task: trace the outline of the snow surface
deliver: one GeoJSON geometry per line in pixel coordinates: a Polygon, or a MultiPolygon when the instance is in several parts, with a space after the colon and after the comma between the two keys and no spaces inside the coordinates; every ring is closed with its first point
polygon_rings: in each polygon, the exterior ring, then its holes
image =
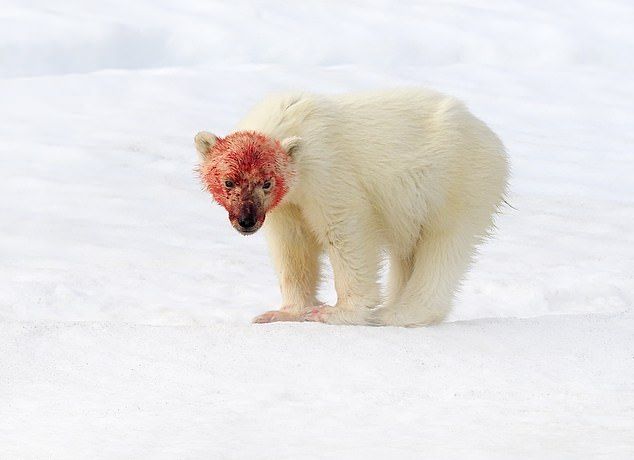
{"type": "MultiPolygon", "coordinates": [[[[58,2],[3,0],[0,17],[0,458],[634,458],[634,88],[634,6],[627,0],[533,1],[351,2],[73,1],[58,2]],[[280,303],[262,234],[242,238],[230,226],[222,209],[212,204],[196,180],[192,134],[204,128],[225,135],[250,106],[268,92],[291,89],[337,92],[404,85],[427,85],[460,97],[505,140],[513,164],[510,203],[498,220],[498,234],[482,250],[447,324],[423,329],[332,327],[316,324],[250,325],[250,318],[280,303]]],[[[322,298],[334,301],[334,290],[327,284],[322,298]]]]}

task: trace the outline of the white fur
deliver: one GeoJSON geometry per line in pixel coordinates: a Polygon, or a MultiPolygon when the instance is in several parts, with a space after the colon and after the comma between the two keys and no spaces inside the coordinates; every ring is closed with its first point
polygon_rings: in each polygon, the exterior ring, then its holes
{"type": "Polygon", "coordinates": [[[205,131],[200,131],[195,137],[194,141],[197,152],[198,150],[200,160],[203,161],[208,158],[209,153],[217,141],[217,137],[213,134],[205,131]]]}
{"type": "Polygon", "coordinates": [[[292,188],[279,206],[268,213],[265,224],[273,260],[279,276],[285,311],[299,312],[319,304],[315,297],[319,278],[319,255],[326,250],[332,263],[338,300],[333,308],[321,309],[318,319],[329,323],[372,324],[411,326],[425,325],[441,321],[449,312],[453,297],[479,243],[487,236],[493,217],[504,196],[508,174],[507,156],[499,138],[458,100],[429,90],[399,90],[382,92],[336,96],[297,94],[270,97],[255,107],[239,125],[237,129],[258,131],[293,145],[292,159],[298,175],[292,188]],[[383,250],[389,254],[390,270],[385,296],[381,295],[378,276],[383,250]]]}

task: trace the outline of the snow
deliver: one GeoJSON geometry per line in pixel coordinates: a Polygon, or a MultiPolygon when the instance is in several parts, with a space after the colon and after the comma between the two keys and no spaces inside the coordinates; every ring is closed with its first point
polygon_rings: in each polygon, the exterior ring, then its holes
{"type": "Polygon", "coordinates": [[[489,458],[576,458],[600,455],[613,459],[631,452],[632,372],[624,364],[632,360],[634,318],[621,315],[550,316],[524,320],[508,319],[455,322],[424,330],[353,328],[328,328],[307,324],[291,327],[279,323],[262,329],[246,325],[214,325],[190,327],[154,326],[113,323],[8,323],[1,338],[5,366],[14,371],[8,394],[11,420],[5,420],[4,458],[28,457],[173,458],[296,458],[300,457],[469,458],[479,451],[489,458]]]}
{"type": "MultiPolygon", "coordinates": [[[[355,2],[252,2],[157,1],[51,2],[5,0],[0,17],[0,449],[1,458],[322,458],[326,457],[413,458],[632,458],[634,451],[634,160],[633,6],[627,0],[564,2],[555,1],[355,2]],[[337,92],[404,85],[427,85],[460,97],[506,141],[513,167],[510,203],[498,220],[498,229],[466,280],[452,316],[444,325],[420,329],[333,327],[315,324],[250,325],[250,318],[280,303],[263,236],[241,237],[230,226],[222,209],[212,204],[196,180],[192,135],[204,128],[225,135],[249,107],[267,92],[290,89],[337,92]]],[[[326,284],[323,298],[335,300],[332,284],[326,284]]]]}

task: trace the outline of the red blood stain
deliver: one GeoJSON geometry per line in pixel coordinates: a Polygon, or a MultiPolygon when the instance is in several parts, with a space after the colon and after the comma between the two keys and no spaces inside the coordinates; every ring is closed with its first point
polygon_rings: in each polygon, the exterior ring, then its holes
{"type": "Polygon", "coordinates": [[[218,203],[227,209],[231,217],[236,216],[241,206],[253,197],[254,188],[262,186],[267,180],[272,183],[271,191],[262,205],[267,209],[262,209],[264,213],[274,208],[281,200],[288,191],[288,181],[293,177],[288,156],[281,146],[279,141],[272,139],[265,135],[254,131],[238,131],[224,138],[219,138],[209,154],[208,159],[203,164],[200,171],[202,181],[218,203]],[[228,188],[225,184],[226,180],[233,182],[234,187],[228,188]]]}

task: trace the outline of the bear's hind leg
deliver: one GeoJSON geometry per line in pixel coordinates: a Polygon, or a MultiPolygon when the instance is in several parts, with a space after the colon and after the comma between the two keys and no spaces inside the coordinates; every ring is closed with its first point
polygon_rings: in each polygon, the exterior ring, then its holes
{"type": "Polygon", "coordinates": [[[400,296],[412,274],[413,266],[413,259],[411,255],[407,257],[401,257],[393,252],[390,255],[390,259],[387,283],[386,293],[384,305],[393,305],[399,300],[400,296]]]}
{"type": "Polygon", "coordinates": [[[482,239],[466,228],[455,228],[435,233],[423,233],[415,249],[412,262],[413,266],[412,274],[397,300],[386,303],[384,307],[376,311],[375,321],[381,325],[406,326],[422,326],[437,323],[443,320],[450,311],[454,295],[464,274],[472,260],[476,244],[482,239]]]}

